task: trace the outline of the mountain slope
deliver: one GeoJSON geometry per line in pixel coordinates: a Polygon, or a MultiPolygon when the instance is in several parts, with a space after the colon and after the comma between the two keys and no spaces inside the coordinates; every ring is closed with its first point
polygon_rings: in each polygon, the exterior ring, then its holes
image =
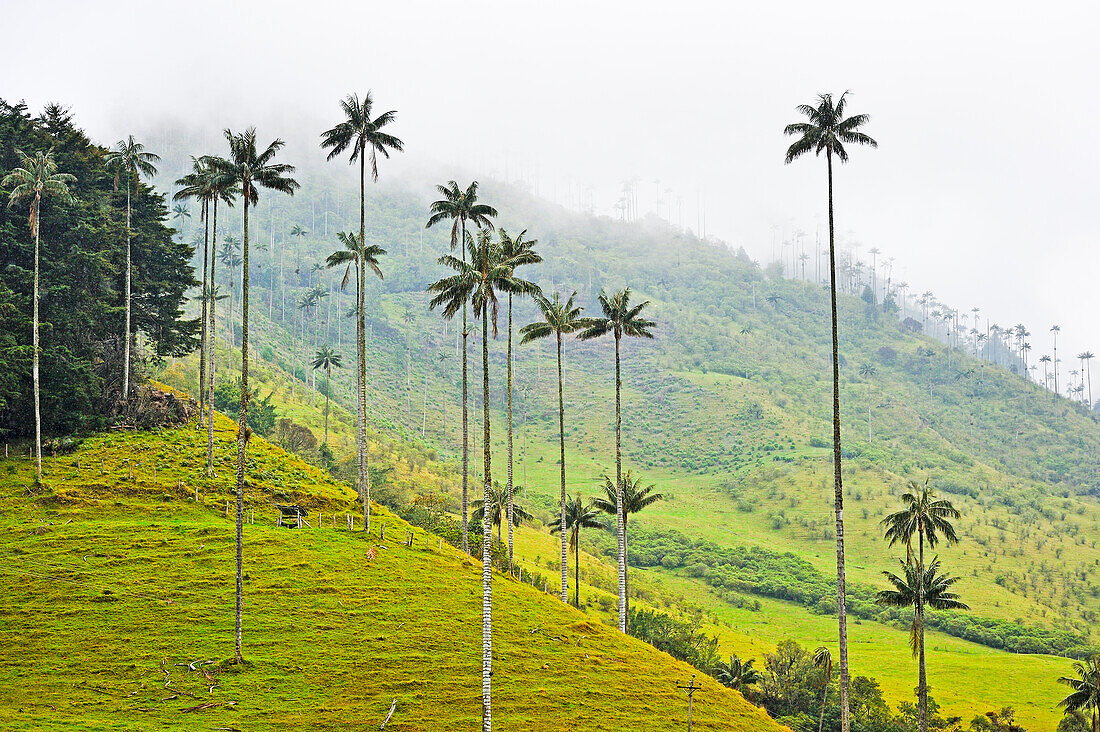
{"type": "MultiPolygon", "coordinates": [[[[32,489],[33,470],[25,457],[1,463],[0,566],[7,588],[0,598],[4,629],[0,653],[0,715],[10,729],[105,729],[194,728],[195,724],[242,729],[355,728],[380,724],[394,699],[398,702],[389,730],[471,729],[480,719],[480,582],[472,561],[417,529],[411,547],[404,544],[409,526],[380,507],[375,526],[386,525],[387,539],[346,531],[345,514],[356,510],[350,490],[257,437],[247,503],[256,520],[245,528],[245,667],[220,662],[232,652],[233,521],[224,514],[232,471],[208,482],[203,476],[204,435],[193,424],[153,434],[120,432],[89,438],[74,452],[47,460],[46,490],[32,489]],[[309,507],[311,528],[288,530],[274,527],[275,501],[297,501],[309,507]]],[[[528,585],[498,576],[495,580],[495,719],[506,728],[644,730],[686,716],[685,702],[675,687],[695,670],[558,603],[528,585]]],[[[701,676],[704,690],[696,697],[695,724],[699,729],[778,730],[778,726],[736,694],[701,676]]],[[[219,415],[217,454],[225,467],[232,465],[232,421],[219,415]]]]}

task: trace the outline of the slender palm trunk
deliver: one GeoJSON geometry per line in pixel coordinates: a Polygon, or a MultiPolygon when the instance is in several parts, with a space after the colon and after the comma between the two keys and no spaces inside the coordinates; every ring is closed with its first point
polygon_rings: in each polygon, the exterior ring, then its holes
{"type": "Polygon", "coordinates": [[[925,643],[924,634],[924,603],[923,590],[924,562],[924,535],[922,530],[919,537],[919,575],[921,579],[916,590],[916,608],[918,632],[918,728],[918,732],[927,732],[928,724],[928,695],[926,675],[925,643]]]}
{"type": "MultiPolygon", "coordinates": [[[[365,288],[365,273],[367,262],[360,260],[357,267],[356,306],[357,334],[357,480],[363,507],[363,531],[370,533],[370,495],[369,454],[366,442],[366,359],[365,288]]],[[[365,247],[365,157],[360,149],[360,247],[365,247]]]]}
{"type": "Polygon", "coordinates": [[[834,472],[834,500],[836,527],[837,585],[839,642],[841,722],[842,732],[850,732],[848,651],[846,615],[846,590],[841,447],[837,299],[836,292],[836,266],[834,220],[832,162],[832,151],[827,149],[830,283],[833,390],[833,450],[834,472]]]}
{"type": "Polygon", "coordinates": [[[127,181],[126,228],[126,261],[125,284],[125,327],[122,396],[123,400],[128,399],[129,385],[130,345],[131,323],[131,212],[130,177],[128,173],[127,181]]]}
{"type": "Polygon", "coordinates": [[[559,413],[560,458],[560,522],[561,544],[561,598],[563,603],[568,603],[567,551],[566,518],[566,470],[564,428],[563,373],[562,364],[562,336],[560,330],[556,332],[557,350],[559,413]]]}
{"type": "Polygon", "coordinates": [[[235,627],[235,659],[239,662],[243,660],[242,648],[243,580],[243,497],[245,478],[247,444],[249,437],[247,414],[250,393],[248,380],[249,370],[248,347],[249,329],[248,325],[249,311],[249,229],[248,224],[249,202],[248,198],[249,192],[247,188],[241,191],[243,200],[242,289],[241,304],[242,324],[241,359],[241,393],[238,420],[236,482],[236,600],[235,627]]]}
{"type": "MultiPolygon", "coordinates": [[[[623,531],[623,556],[624,566],[628,566],[628,541],[627,534],[628,514],[624,508],[622,517],[623,531]]],[[[625,574],[624,594],[624,602],[627,616],[626,631],[629,632],[629,572],[625,574]]]]}
{"type": "Polygon", "coordinates": [[[218,199],[216,195],[213,200],[211,227],[211,239],[209,281],[210,297],[207,360],[208,365],[206,371],[207,441],[206,472],[207,477],[213,477],[213,447],[214,443],[213,392],[215,372],[215,347],[216,301],[214,295],[216,272],[217,210],[218,199]]]}
{"type": "Polygon", "coordinates": [[[621,335],[617,327],[614,333],[615,341],[616,411],[615,444],[616,478],[616,517],[618,548],[619,630],[626,634],[628,621],[627,604],[627,577],[625,519],[623,508],[622,465],[621,452],[621,388],[620,345],[621,335]]]}
{"type": "Polygon", "coordinates": [[[41,482],[42,476],[42,449],[41,426],[40,391],[40,336],[39,325],[40,291],[39,287],[40,277],[40,217],[41,195],[37,193],[34,201],[35,221],[34,269],[33,282],[32,360],[33,394],[34,401],[35,423],[36,470],[36,479],[41,482]]]}
{"type": "Polygon", "coordinates": [[[483,732],[490,732],[492,727],[491,701],[492,646],[491,512],[489,508],[491,499],[491,469],[489,367],[488,356],[488,307],[483,309],[482,321],[483,391],[483,475],[484,481],[483,504],[482,575],[483,606],[482,611],[482,697],[483,709],[482,726],[483,732]]]}
{"type": "Polygon", "coordinates": [[[823,724],[826,701],[827,701],[828,686],[831,679],[831,671],[828,679],[827,677],[822,693],[822,699],[819,717],[819,727],[818,732],[822,732],[823,728],[823,724]]]}
{"type": "Polygon", "coordinates": [[[512,337],[512,294],[508,295],[507,368],[507,489],[508,554],[510,573],[514,571],[514,518],[513,507],[514,503],[513,472],[513,370],[512,337]]]}
{"type": "Polygon", "coordinates": [[[206,357],[208,342],[208,307],[209,297],[208,286],[209,254],[209,221],[207,216],[208,208],[208,200],[204,197],[201,203],[201,214],[204,224],[203,264],[200,343],[199,388],[199,423],[202,427],[206,419],[205,405],[206,401],[205,385],[206,365],[206,357]]]}
{"type": "MultiPolygon", "coordinates": [[[[462,548],[464,553],[469,554],[468,531],[468,484],[469,462],[468,419],[468,366],[467,362],[468,344],[467,304],[463,301],[462,312],[462,421],[463,428],[462,445],[462,548]]],[[[461,223],[461,255],[464,265],[466,260],[466,240],[465,219],[461,223]]]]}
{"type": "Polygon", "coordinates": [[[331,380],[331,366],[326,366],[326,391],[325,418],[324,443],[327,447],[329,422],[330,404],[331,380]]]}

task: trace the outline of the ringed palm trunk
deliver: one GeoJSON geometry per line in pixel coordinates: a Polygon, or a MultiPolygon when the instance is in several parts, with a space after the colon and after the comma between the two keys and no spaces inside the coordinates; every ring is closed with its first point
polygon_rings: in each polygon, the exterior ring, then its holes
{"type": "Polygon", "coordinates": [[[833,451],[834,473],[834,502],[836,530],[837,588],[838,610],[840,695],[842,732],[850,732],[849,697],[848,644],[846,618],[846,590],[842,470],[838,338],[835,241],[834,222],[832,161],[832,150],[827,150],[830,278],[831,330],[833,387],[833,451]]]}
{"type": "Polygon", "coordinates": [[[248,325],[249,311],[249,202],[248,198],[249,192],[246,188],[241,194],[244,200],[243,219],[242,270],[242,291],[241,302],[242,324],[241,359],[241,394],[238,420],[236,482],[236,600],[235,627],[235,659],[239,662],[243,660],[242,649],[243,582],[243,497],[245,477],[247,443],[249,438],[247,415],[249,399],[249,385],[248,381],[249,369],[248,349],[249,329],[248,325]]]}
{"type": "Polygon", "coordinates": [[[213,393],[215,369],[215,337],[216,315],[216,301],[213,296],[216,276],[217,208],[218,199],[215,195],[212,210],[210,262],[209,278],[210,288],[209,326],[208,330],[206,383],[207,429],[207,448],[206,473],[208,477],[213,477],[213,450],[214,442],[213,393]]]}
{"type": "Polygon", "coordinates": [[[209,262],[209,236],[210,228],[207,216],[208,208],[208,201],[205,197],[201,203],[201,215],[203,219],[204,225],[203,268],[200,343],[199,403],[200,427],[206,421],[206,358],[208,342],[208,307],[209,297],[208,284],[209,262]]]}
{"type": "Polygon", "coordinates": [[[126,261],[125,284],[125,327],[122,395],[123,400],[128,399],[129,383],[130,348],[131,324],[131,215],[130,176],[128,172],[127,180],[126,227],[126,261]]]}
{"type": "Polygon", "coordinates": [[[575,585],[574,589],[575,599],[575,607],[579,608],[579,588],[580,584],[579,565],[579,553],[580,529],[578,524],[576,536],[576,543],[574,548],[575,562],[575,585]]]}
{"type": "Polygon", "coordinates": [[[42,456],[40,390],[40,336],[39,325],[40,291],[39,287],[40,275],[40,217],[41,195],[37,193],[34,201],[35,221],[34,267],[33,284],[32,362],[33,390],[35,417],[36,477],[41,482],[42,474],[42,456]]]}
{"type": "Polygon", "coordinates": [[[513,384],[512,341],[512,294],[508,296],[507,372],[507,418],[508,422],[507,435],[507,509],[509,573],[514,572],[514,515],[513,511],[514,499],[513,474],[513,384]]]}
{"type": "Polygon", "coordinates": [[[927,732],[928,724],[928,695],[926,675],[924,610],[923,583],[924,561],[924,537],[923,530],[921,530],[919,540],[919,575],[922,579],[917,588],[916,599],[916,608],[918,631],[918,675],[918,732],[927,732]]]}
{"type": "MultiPolygon", "coordinates": [[[[366,355],[365,296],[365,270],[367,265],[366,261],[359,261],[357,269],[356,305],[357,319],[357,479],[363,507],[363,530],[368,533],[370,529],[370,501],[369,456],[366,441],[366,355]]],[[[360,149],[360,246],[365,248],[365,151],[360,149]]]]}
{"type": "Polygon", "coordinates": [[[483,332],[482,345],[483,367],[483,474],[484,480],[483,503],[482,576],[483,605],[482,614],[482,692],[483,712],[482,727],[484,732],[490,732],[492,727],[491,701],[492,647],[492,618],[491,513],[489,509],[491,498],[491,466],[489,378],[488,345],[488,308],[484,307],[482,319],[483,332]]]}
{"type": "MultiPolygon", "coordinates": [[[[468,366],[467,362],[468,342],[467,304],[463,301],[462,312],[462,421],[463,428],[462,445],[462,547],[464,553],[469,554],[468,533],[468,483],[469,461],[468,430],[468,366]]],[[[461,244],[462,260],[465,265],[466,255],[465,219],[461,223],[461,244]]]]}
{"type": "Polygon", "coordinates": [[[327,446],[329,420],[331,381],[331,367],[326,365],[326,394],[325,417],[325,433],[324,442],[327,446]]]}
{"type": "Polygon", "coordinates": [[[628,620],[627,601],[626,528],[623,507],[622,465],[621,452],[621,389],[620,346],[621,334],[617,328],[614,333],[615,341],[616,411],[615,444],[616,478],[616,513],[619,573],[619,630],[626,634],[628,620]]]}
{"type": "Polygon", "coordinates": [[[557,351],[559,413],[560,459],[560,523],[561,545],[561,598],[563,603],[568,603],[567,550],[566,503],[566,472],[564,426],[563,376],[562,361],[562,337],[560,330],[556,332],[557,351]]]}

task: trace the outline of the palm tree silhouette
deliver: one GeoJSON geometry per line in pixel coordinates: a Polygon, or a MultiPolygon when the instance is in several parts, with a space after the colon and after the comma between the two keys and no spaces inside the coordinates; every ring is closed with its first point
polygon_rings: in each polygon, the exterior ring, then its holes
{"type": "Polygon", "coordinates": [[[232,179],[239,188],[243,201],[242,289],[241,394],[238,418],[236,484],[236,594],[235,661],[243,661],[241,649],[241,622],[243,606],[242,564],[243,550],[243,497],[247,456],[247,444],[250,434],[247,418],[250,393],[248,380],[249,300],[249,209],[259,203],[259,188],[265,188],[290,195],[300,186],[290,175],[295,168],[287,164],[274,162],[275,156],[284,145],[282,139],[276,139],[261,151],[257,145],[255,128],[249,128],[237,135],[227,128],[224,133],[229,145],[229,158],[210,158],[210,165],[216,171],[232,179]]]}
{"type": "MultiPolygon", "coordinates": [[[[478,202],[478,182],[473,180],[463,192],[454,180],[445,185],[436,186],[443,198],[432,203],[429,209],[430,215],[426,225],[426,229],[447,220],[451,220],[450,247],[452,251],[461,245],[461,262],[466,261],[468,239],[466,228],[468,222],[479,228],[493,229],[491,218],[497,216],[497,210],[486,204],[478,202]]],[[[462,317],[462,413],[463,433],[462,452],[463,456],[462,479],[462,547],[464,552],[469,553],[468,536],[468,483],[469,461],[468,426],[468,343],[467,303],[461,305],[462,317]]]]}
{"type": "Polygon", "coordinates": [[[576,290],[566,300],[562,301],[560,293],[555,292],[552,299],[548,299],[540,293],[534,297],[543,319],[527,325],[521,329],[521,344],[551,337],[555,337],[557,353],[560,451],[560,529],[561,537],[561,599],[564,604],[568,602],[567,556],[566,475],[562,348],[564,335],[585,329],[591,325],[589,320],[581,317],[582,307],[575,305],[576,290]]]}
{"type": "Polygon", "coordinates": [[[822,732],[823,726],[823,721],[827,698],[828,689],[831,682],[833,663],[831,651],[826,646],[820,646],[815,651],[812,657],[812,661],[815,667],[821,669],[823,673],[822,696],[821,709],[819,715],[819,727],[818,732],[822,732]]]}
{"type": "Polygon", "coordinates": [[[784,129],[785,134],[799,136],[798,140],[789,147],[784,162],[789,163],[811,151],[818,155],[825,151],[827,161],[831,321],[832,333],[834,505],[836,520],[840,683],[842,732],[850,732],[850,715],[848,693],[849,677],[848,668],[843,518],[843,495],[841,450],[839,364],[837,315],[835,234],[833,196],[833,156],[842,163],[849,160],[845,145],[863,145],[877,147],[876,140],[858,130],[869,122],[869,116],[862,114],[845,117],[847,91],[835,103],[831,94],[819,95],[816,106],[803,104],[796,109],[809,120],[791,124],[784,129]]]}
{"type": "Polygon", "coordinates": [[[32,343],[32,371],[35,420],[36,480],[42,481],[40,385],[40,359],[41,355],[39,323],[40,291],[40,228],[42,203],[49,198],[55,198],[63,202],[70,202],[74,200],[68,186],[76,181],[75,176],[60,171],[51,151],[41,151],[29,155],[17,149],[20,165],[5,176],[0,186],[11,189],[9,196],[9,206],[13,206],[22,201],[30,199],[28,224],[34,243],[32,343]]]}
{"type": "MultiPolygon", "coordinates": [[[[442,256],[438,262],[456,273],[429,285],[428,292],[436,294],[429,304],[431,310],[441,306],[445,317],[451,317],[468,304],[472,306],[475,317],[481,317],[482,333],[483,478],[484,482],[483,506],[492,505],[492,489],[489,358],[488,353],[489,327],[491,322],[494,339],[498,333],[499,292],[532,294],[538,291],[534,286],[515,277],[516,259],[503,256],[503,249],[491,239],[490,230],[481,230],[475,241],[466,242],[471,259],[468,263],[451,255],[442,256]]],[[[491,730],[492,614],[492,580],[490,512],[483,511],[482,574],[483,607],[482,670],[483,730],[491,730]]]]}
{"type": "MultiPolygon", "coordinates": [[[[368,91],[361,101],[354,93],[340,102],[343,120],[322,134],[321,147],[330,149],[326,160],[332,160],[350,148],[349,164],[359,163],[360,202],[360,226],[356,241],[359,247],[366,247],[365,218],[365,183],[367,158],[370,157],[372,181],[378,181],[378,155],[389,158],[390,150],[403,151],[403,142],[382,129],[396,120],[396,112],[391,110],[374,117],[372,92],[368,91]]],[[[365,308],[365,267],[356,267],[357,281],[356,298],[358,316],[356,320],[357,346],[357,481],[364,496],[365,516],[364,530],[369,531],[369,471],[366,438],[367,409],[366,404],[365,324],[363,316],[365,308]]]]}
{"type": "MultiPolygon", "coordinates": [[[[512,343],[513,323],[513,293],[508,293],[507,338],[507,461],[508,547],[509,567],[511,572],[514,564],[514,544],[512,510],[514,497],[513,462],[513,357],[512,343]]],[[[534,246],[538,243],[536,239],[526,239],[526,228],[514,237],[509,236],[506,230],[500,229],[499,234],[502,256],[515,262],[515,266],[532,265],[543,261],[541,256],[534,250],[534,246]]]]}
{"type": "Polygon", "coordinates": [[[920,678],[918,688],[919,703],[918,712],[918,732],[927,732],[927,687],[925,677],[925,664],[923,655],[925,623],[924,608],[928,607],[939,610],[969,610],[968,606],[959,600],[959,596],[950,589],[960,578],[941,575],[938,557],[926,566],[910,557],[902,562],[903,576],[882,572],[894,589],[879,591],[876,602],[887,607],[904,608],[915,607],[910,636],[910,642],[914,655],[919,655],[920,678]]]}
{"type": "Polygon", "coordinates": [[[131,220],[131,186],[136,196],[141,176],[152,177],[158,173],[154,163],[161,159],[156,154],[145,151],[144,145],[137,142],[131,134],[127,139],[118,141],[114,149],[107,153],[104,158],[104,166],[115,173],[114,187],[117,192],[121,174],[125,174],[126,180],[126,259],[125,282],[125,321],[122,396],[124,400],[128,398],[129,387],[130,346],[132,309],[131,304],[131,289],[132,267],[131,244],[132,239],[131,220]]]}
{"type": "Polygon", "coordinates": [[[312,364],[313,370],[323,369],[326,375],[325,407],[324,445],[327,445],[328,439],[329,417],[331,388],[331,368],[343,368],[342,356],[326,344],[315,355],[312,364]]]}
{"type": "Polygon", "coordinates": [[[1091,713],[1091,724],[1093,732],[1100,732],[1100,656],[1094,654],[1085,661],[1077,661],[1072,665],[1077,677],[1059,677],[1058,682],[1071,687],[1072,692],[1059,702],[1059,706],[1063,707],[1067,715],[1078,712],[1083,713],[1091,713]]]}
{"type": "MultiPolygon", "coordinates": [[[[585,528],[602,528],[602,524],[597,519],[599,512],[591,505],[585,505],[581,495],[579,491],[574,500],[567,501],[566,512],[566,529],[568,533],[568,547],[574,554],[575,559],[574,586],[574,606],[579,608],[579,587],[580,583],[579,566],[579,547],[580,529],[585,528]]],[[[561,527],[556,525],[550,528],[552,534],[561,533],[561,527]]]]}
{"type": "MultiPolygon", "coordinates": [[[[508,498],[506,490],[502,490],[500,483],[495,481],[490,491],[490,524],[497,529],[497,542],[502,541],[502,525],[506,519],[508,508],[508,498]]],[[[531,514],[520,506],[512,503],[514,525],[519,526],[533,518],[531,514]]],[[[472,501],[471,519],[476,522],[484,520],[483,507],[485,503],[483,497],[472,501]]]]}
{"type": "Polygon", "coordinates": [[[711,675],[720,683],[745,695],[748,687],[758,685],[764,681],[764,676],[758,669],[754,668],[755,659],[749,659],[744,661],[732,654],[728,663],[719,661],[711,671],[711,675]]]}
{"type": "MultiPolygon", "coordinates": [[[[918,540],[918,548],[915,567],[919,577],[924,571],[924,547],[926,542],[931,550],[942,539],[950,545],[959,541],[951,521],[961,516],[950,500],[939,498],[927,481],[920,485],[910,479],[907,490],[901,497],[905,507],[901,510],[888,515],[882,522],[885,527],[885,537],[891,546],[900,542],[906,546],[907,554],[906,564],[913,564],[913,538],[918,540]]],[[[926,604],[930,604],[922,594],[924,585],[914,585],[916,595],[912,603],[915,607],[913,650],[919,661],[918,702],[918,724],[920,732],[927,732],[927,690],[925,666],[924,627],[924,609],[926,604]]]]}
{"type": "MultiPolygon", "coordinates": [[[[634,478],[629,469],[623,476],[618,491],[609,476],[605,476],[603,485],[604,495],[593,498],[593,506],[599,510],[611,515],[618,515],[621,495],[622,533],[622,552],[624,559],[624,566],[628,567],[628,526],[629,516],[638,513],[663,498],[663,494],[653,493],[655,485],[643,486],[641,477],[634,478]]],[[[627,571],[624,581],[625,606],[629,618],[629,575],[627,571]]]]}
{"type": "MultiPolygon", "coordinates": [[[[331,253],[326,259],[326,265],[330,268],[345,266],[345,271],[341,281],[341,289],[345,289],[353,274],[355,278],[355,316],[357,323],[357,366],[365,363],[365,296],[365,272],[368,268],[380,279],[384,278],[378,259],[387,253],[380,245],[365,245],[358,235],[348,232],[338,232],[336,236],[343,248],[331,253]]],[[[363,508],[363,531],[370,532],[370,467],[365,435],[365,383],[361,396],[357,385],[357,411],[363,415],[357,421],[357,488],[363,508]]]]}
{"type": "MultiPolygon", "coordinates": [[[[615,356],[616,419],[615,438],[615,486],[622,485],[621,420],[621,342],[623,337],[640,337],[652,339],[656,323],[641,317],[642,311],[650,304],[647,300],[631,307],[631,288],[625,288],[610,296],[605,292],[600,292],[599,301],[604,316],[591,319],[591,325],[579,334],[580,340],[589,340],[610,333],[614,336],[615,356]]],[[[625,518],[622,509],[622,497],[616,490],[616,518],[618,545],[619,583],[619,630],[625,634],[627,623],[625,518]]]]}

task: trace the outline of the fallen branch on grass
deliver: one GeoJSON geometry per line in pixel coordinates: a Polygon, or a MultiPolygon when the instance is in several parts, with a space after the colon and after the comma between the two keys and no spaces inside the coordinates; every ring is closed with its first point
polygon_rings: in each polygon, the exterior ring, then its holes
{"type": "Polygon", "coordinates": [[[379,728],[380,730],[384,730],[391,718],[395,711],[397,701],[395,697],[392,702],[389,710],[381,724],[379,728]]]}

